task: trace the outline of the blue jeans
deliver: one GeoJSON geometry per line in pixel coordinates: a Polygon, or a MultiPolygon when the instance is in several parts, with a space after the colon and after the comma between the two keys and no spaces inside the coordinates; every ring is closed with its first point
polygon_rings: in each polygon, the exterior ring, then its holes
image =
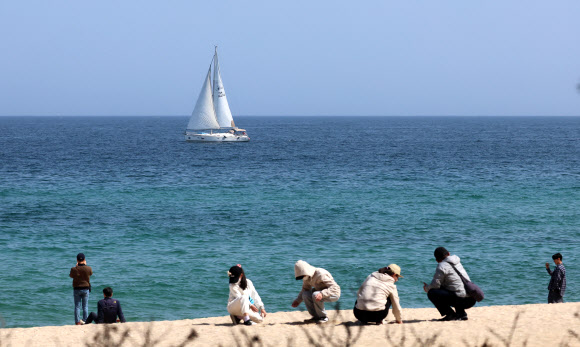
{"type": "Polygon", "coordinates": [[[82,312],[83,310],[82,321],[86,321],[88,314],[88,305],[89,293],[89,289],[74,289],[74,303],[75,309],[74,307],[75,324],[79,322],[80,318],[81,302],[82,304],[82,312]]]}

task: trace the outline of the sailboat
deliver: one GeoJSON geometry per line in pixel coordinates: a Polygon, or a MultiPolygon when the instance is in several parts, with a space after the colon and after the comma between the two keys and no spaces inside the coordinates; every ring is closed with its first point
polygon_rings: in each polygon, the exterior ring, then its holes
{"type": "Polygon", "coordinates": [[[220,72],[216,45],[214,55],[195,106],[187,126],[185,133],[185,140],[188,142],[246,142],[250,140],[245,129],[241,129],[235,126],[231,111],[228,103],[220,72]],[[213,64],[213,85],[210,79],[212,75],[212,62],[213,64]]]}

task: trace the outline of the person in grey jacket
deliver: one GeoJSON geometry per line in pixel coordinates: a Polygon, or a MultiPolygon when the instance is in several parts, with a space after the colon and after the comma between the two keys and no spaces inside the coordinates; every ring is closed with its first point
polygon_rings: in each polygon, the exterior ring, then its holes
{"type": "Polygon", "coordinates": [[[463,320],[468,320],[465,310],[474,306],[476,302],[474,298],[468,296],[465,290],[462,280],[455,270],[459,271],[466,280],[471,280],[460,262],[460,258],[456,255],[452,255],[443,247],[438,247],[433,253],[438,264],[433,279],[429,285],[425,283],[423,289],[428,295],[429,300],[433,303],[443,317],[440,321],[463,320]],[[454,307],[455,311],[451,308],[454,307]]]}

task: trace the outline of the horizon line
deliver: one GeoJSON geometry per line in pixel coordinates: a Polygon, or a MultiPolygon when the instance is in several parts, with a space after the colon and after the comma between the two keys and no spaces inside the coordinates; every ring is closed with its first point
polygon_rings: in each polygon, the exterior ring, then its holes
{"type": "MultiPolygon", "coordinates": [[[[491,115],[473,115],[445,114],[426,115],[422,114],[412,115],[374,115],[370,114],[364,115],[353,115],[343,114],[331,115],[327,114],[317,115],[291,115],[287,114],[281,115],[236,115],[236,117],[580,117],[580,114],[576,115],[543,115],[539,114],[525,115],[520,114],[514,115],[505,114],[491,115]]],[[[192,115],[163,114],[151,114],[147,115],[143,114],[122,114],[116,115],[92,114],[84,114],[80,115],[76,114],[28,114],[20,115],[0,114],[0,117],[189,117],[192,115]]]]}

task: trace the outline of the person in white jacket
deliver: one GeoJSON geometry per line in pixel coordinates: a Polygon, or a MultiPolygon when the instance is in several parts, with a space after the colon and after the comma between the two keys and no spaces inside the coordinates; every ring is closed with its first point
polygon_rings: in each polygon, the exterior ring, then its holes
{"type": "Polygon", "coordinates": [[[242,323],[246,325],[251,325],[255,323],[260,323],[267,314],[264,305],[251,280],[247,279],[241,265],[237,264],[236,266],[231,267],[228,272],[229,280],[229,297],[227,307],[228,312],[233,323],[238,324],[242,323]]]}
{"type": "Polygon", "coordinates": [[[402,324],[402,310],[399,301],[397,288],[395,284],[401,276],[401,270],[399,266],[395,264],[391,264],[374,272],[367,277],[357,292],[357,298],[353,312],[356,318],[364,324],[373,322],[378,325],[383,324],[383,320],[387,317],[390,307],[393,306],[393,313],[397,323],[402,324]]]}
{"type": "Polygon", "coordinates": [[[341,292],[339,286],[334,280],[332,276],[327,270],[320,268],[316,268],[301,259],[295,263],[295,279],[303,281],[302,288],[296,299],[292,302],[292,307],[298,307],[301,302],[304,301],[307,309],[313,318],[305,320],[306,323],[326,323],[328,319],[324,306],[324,302],[336,302],[340,297],[341,292]]]}

